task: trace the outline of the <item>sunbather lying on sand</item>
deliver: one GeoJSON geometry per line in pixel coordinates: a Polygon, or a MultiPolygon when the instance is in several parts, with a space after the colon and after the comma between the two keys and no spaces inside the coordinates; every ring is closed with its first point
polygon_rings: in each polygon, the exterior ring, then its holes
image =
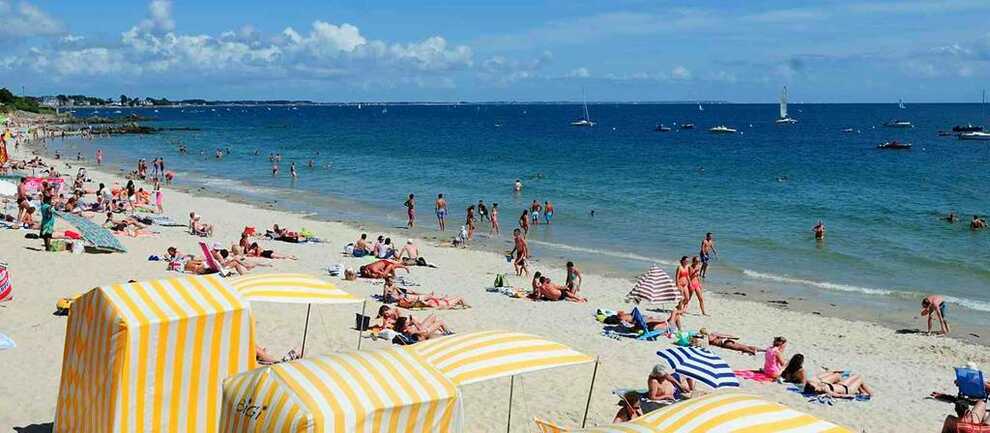
{"type": "Polygon", "coordinates": [[[396,303],[398,307],[410,309],[413,308],[458,309],[469,308],[462,298],[449,296],[439,296],[432,293],[426,294],[422,294],[399,287],[394,284],[394,280],[392,276],[386,276],[383,292],[383,301],[387,303],[396,303]]]}
{"type": "Polygon", "coordinates": [[[252,242],[245,250],[245,255],[251,257],[258,257],[270,259],[284,259],[297,260],[297,257],[292,255],[283,255],[275,253],[273,250],[263,250],[257,242],[252,242]]]}
{"type": "Polygon", "coordinates": [[[548,278],[544,276],[538,276],[534,275],[533,286],[533,291],[529,296],[531,299],[536,300],[559,301],[564,300],[581,303],[587,302],[587,299],[579,296],[565,287],[555,284],[548,278]]]}
{"type": "Polygon", "coordinates": [[[873,390],[866,384],[862,376],[858,374],[847,375],[840,372],[827,372],[810,379],[805,385],[804,392],[826,395],[837,398],[847,398],[851,399],[861,395],[872,397],[874,394],[873,390]]]}
{"type": "Polygon", "coordinates": [[[271,365],[283,362],[286,362],[301,358],[301,356],[295,349],[291,349],[283,358],[277,358],[269,353],[266,348],[256,344],[256,361],[261,365],[271,365]]]}
{"type": "MultiPolygon", "coordinates": [[[[658,316],[652,316],[642,315],[651,331],[654,330],[665,330],[669,331],[675,329],[683,329],[681,321],[682,309],[674,308],[666,319],[662,319],[658,316]]],[[[620,310],[616,314],[614,319],[606,319],[605,324],[625,324],[629,327],[636,327],[632,313],[626,312],[620,310]]]]}
{"type": "Polygon", "coordinates": [[[384,304],[379,310],[375,325],[371,328],[373,332],[380,332],[384,330],[391,330],[403,334],[408,339],[412,341],[422,341],[438,335],[448,335],[452,333],[446,326],[444,322],[432,314],[422,321],[418,321],[411,316],[403,316],[398,308],[392,308],[384,304]]]}
{"type": "Polygon", "coordinates": [[[147,226],[138,221],[132,217],[125,217],[119,221],[115,221],[112,212],[108,212],[103,226],[108,228],[116,234],[129,236],[133,237],[153,235],[153,232],[147,229],[147,226]]]}
{"type": "Polygon", "coordinates": [[[660,363],[655,366],[648,377],[648,389],[647,398],[651,400],[679,400],[691,397],[691,394],[694,390],[694,384],[693,380],[672,372],[668,365],[660,363]]]}
{"type": "Polygon", "coordinates": [[[733,336],[732,335],[710,332],[705,328],[701,328],[699,331],[699,335],[707,338],[709,345],[733,350],[752,355],[764,351],[754,346],[743,344],[738,342],[739,337],[733,336]]]}
{"type": "Polygon", "coordinates": [[[394,276],[397,269],[403,269],[409,272],[408,266],[392,260],[382,259],[367,265],[361,266],[359,269],[359,275],[364,278],[381,279],[385,278],[387,276],[394,276]]]}

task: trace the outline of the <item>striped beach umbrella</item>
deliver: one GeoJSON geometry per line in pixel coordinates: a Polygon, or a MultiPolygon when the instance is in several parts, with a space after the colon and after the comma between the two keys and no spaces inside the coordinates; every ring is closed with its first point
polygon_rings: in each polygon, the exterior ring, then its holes
{"type": "Polygon", "coordinates": [[[779,404],[751,395],[732,392],[715,393],[682,402],[650,413],[629,422],[579,430],[569,430],[573,433],[712,433],[735,432],[770,433],[853,433],[851,430],[779,404]]]}
{"type": "Polygon", "coordinates": [[[76,228],[80,233],[83,239],[91,244],[96,248],[121,252],[128,252],[122,243],[107,229],[98,225],[85,217],[65,212],[56,211],[57,215],[76,228]]]}
{"type": "Polygon", "coordinates": [[[12,286],[8,269],[5,263],[0,262],[0,302],[7,301],[13,299],[12,286]]]}
{"type": "Polygon", "coordinates": [[[703,348],[691,347],[675,347],[658,351],[657,354],[667,362],[676,372],[692,378],[705,384],[712,388],[731,387],[739,387],[740,383],[729,365],[718,356],[703,348]]]}
{"type": "Polygon", "coordinates": [[[676,302],[682,299],[681,293],[667,273],[662,270],[657,264],[651,266],[648,272],[640,276],[632,290],[627,296],[627,300],[632,300],[636,302],[658,303],[663,302],[676,302]]]}
{"type": "Polygon", "coordinates": [[[231,279],[231,285],[241,293],[248,301],[287,303],[322,304],[352,304],[361,303],[362,300],[328,282],[307,274],[274,273],[273,274],[248,275],[231,279]]]}
{"type": "Polygon", "coordinates": [[[546,369],[592,362],[594,358],[576,351],[565,345],[528,334],[502,331],[485,331],[432,339],[409,346],[409,350],[414,351],[429,364],[435,367],[458,386],[546,369]]]}
{"type": "Polygon", "coordinates": [[[458,390],[443,374],[426,364],[412,352],[399,348],[385,350],[349,352],[301,359],[257,369],[227,378],[223,384],[223,400],[219,431],[223,433],[289,432],[298,433],[337,433],[370,432],[380,433],[421,432],[451,433],[460,431],[461,413],[458,390]]]}

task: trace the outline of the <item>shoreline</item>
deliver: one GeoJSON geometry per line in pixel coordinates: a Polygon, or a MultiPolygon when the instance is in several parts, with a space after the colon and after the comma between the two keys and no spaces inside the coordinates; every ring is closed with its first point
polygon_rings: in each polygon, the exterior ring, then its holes
{"type": "MultiPolygon", "coordinates": [[[[775,335],[786,335],[791,342],[786,354],[803,353],[810,359],[805,367],[847,368],[864,374],[879,394],[872,402],[840,402],[833,406],[813,404],[782,386],[743,381],[743,390],[861,431],[935,431],[952,406],[923,398],[930,392],[952,390],[952,367],[971,361],[990,366],[985,348],[953,339],[895,334],[892,330],[874,323],[803,313],[737,297],[716,294],[724,288],[709,287],[707,302],[713,317],[686,316],[687,329],[705,328],[739,335],[745,343],[763,346],[775,335]]],[[[587,272],[582,294],[592,300],[587,304],[529,302],[484,292],[496,273],[511,272],[503,257],[486,251],[442,247],[420,240],[421,252],[440,269],[416,269],[410,276],[425,289],[465,297],[474,309],[437,312],[458,333],[492,328],[518,330],[542,335],[602,358],[588,425],[607,424],[614,413],[616,398],[609,393],[615,387],[641,387],[650,368],[658,359],[654,352],[667,345],[666,339],[655,343],[608,339],[600,335],[601,325],[592,318],[595,308],[629,308],[620,300],[630,288],[629,280],[587,272]]],[[[179,229],[157,228],[162,234],[155,238],[122,238],[130,253],[106,255],[51,254],[30,250],[39,242],[23,239],[24,231],[1,231],[0,240],[10,247],[11,270],[15,286],[15,301],[0,305],[4,331],[18,342],[18,348],[0,353],[0,358],[35,367],[0,386],[9,395],[20,395],[9,412],[0,414],[0,427],[51,422],[56,397],[65,319],[49,315],[55,300],[97,285],[172,276],[159,262],[147,262],[143,258],[172,244],[188,251],[197,239],[179,229]],[[60,273],[38,272],[50,268],[60,273]]],[[[350,267],[365,261],[340,257],[340,248],[362,230],[342,222],[320,221],[299,214],[166,188],[165,213],[180,222],[191,208],[203,214],[206,222],[218,224],[215,240],[229,243],[245,224],[260,227],[276,223],[297,229],[302,223],[333,243],[318,246],[267,242],[267,246],[300,256],[300,261],[276,261],[270,271],[321,274],[328,263],[340,262],[350,267]]],[[[571,426],[580,420],[590,368],[567,368],[548,374],[531,374],[517,381],[513,431],[532,431],[531,417],[536,416],[571,426]],[[581,388],[575,394],[560,391],[581,388]]],[[[464,390],[467,431],[491,431],[504,428],[507,381],[473,385],[464,390]]],[[[259,342],[271,344],[275,352],[284,352],[298,339],[303,309],[290,305],[259,304],[255,309],[259,342]]],[[[309,340],[315,354],[354,348],[353,310],[316,308],[309,340]]],[[[717,353],[735,368],[758,368],[762,360],[717,348],[717,353]]],[[[324,276],[345,290],[364,298],[380,289],[366,281],[348,282],[324,276]]],[[[560,277],[563,265],[550,257],[533,268],[560,277]]],[[[94,181],[121,180],[118,175],[87,168],[94,181]]],[[[512,285],[525,287],[529,281],[510,275],[512,285]]],[[[385,343],[367,341],[367,347],[385,347],[385,343]]]]}
{"type": "MultiPolygon", "coordinates": [[[[919,306],[903,297],[844,292],[753,278],[747,279],[738,275],[721,275],[717,260],[713,269],[716,282],[705,282],[705,292],[770,306],[779,309],[856,321],[863,321],[880,325],[894,331],[924,330],[925,323],[918,315],[919,306]],[[850,295],[855,299],[842,299],[850,295]]],[[[398,245],[408,237],[434,242],[448,240],[454,236],[455,230],[440,232],[435,229],[431,213],[424,213],[426,218],[416,220],[420,224],[410,232],[404,227],[404,221],[392,221],[387,217],[381,217],[376,220],[363,220],[356,218],[337,218],[301,208],[283,207],[281,201],[259,196],[255,199],[246,192],[230,189],[223,191],[213,191],[196,179],[202,180],[205,175],[197,172],[183,171],[178,185],[170,185],[170,189],[188,194],[200,194],[261,209],[291,213],[314,223],[329,222],[342,224],[356,231],[383,233],[389,233],[398,245]]],[[[629,258],[610,251],[604,252],[561,244],[554,244],[531,240],[531,248],[545,249],[545,255],[534,257],[536,265],[554,260],[564,263],[577,255],[584,270],[603,277],[626,279],[630,290],[635,280],[651,265],[648,257],[629,258]],[[641,263],[639,270],[633,271],[630,263],[641,263]]],[[[958,309],[963,309],[965,315],[979,315],[983,312],[950,302],[954,320],[952,338],[965,342],[990,347],[990,335],[979,325],[958,320],[958,309]]],[[[500,238],[488,237],[482,222],[469,249],[488,252],[502,258],[503,252],[511,249],[511,238],[504,232],[500,238]]],[[[108,162],[98,169],[88,161],[63,160],[67,163],[83,166],[110,176],[122,176],[128,169],[108,162]]],[[[332,197],[333,203],[345,206],[358,206],[358,202],[350,198],[332,197]]],[[[51,161],[51,154],[32,143],[26,147],[51,161]]],[[[670,261],[658,259],[668,273],[672,272],[670,261]]],[[[378,210],[374,206],[361,204],[364,212],[378,210]]]]}

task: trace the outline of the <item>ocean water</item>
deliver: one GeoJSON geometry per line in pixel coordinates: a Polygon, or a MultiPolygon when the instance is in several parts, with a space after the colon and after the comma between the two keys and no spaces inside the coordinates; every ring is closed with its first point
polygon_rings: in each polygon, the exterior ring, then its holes
{"type": "MultiPolygon", "coordinates": [[[[172,108],[123,110],[157,118],[148,125],[200,129],[62,143],[67,158],[82,150],[90,160],[96,147],[102,147],[109,163],[131,168],[136,159],[164,156],[169,169],[179,171],[179,182],[242,195],[255,201],[278,200],[280,206],[328,218],[405,225],[404,199],[411,192],[418,196],[419,223],[433,233],[432,200],[442,191],[451,203],[451,227],[462,224],[466,207],[480,200],[499,203],[501,224],[508,233],[531,200],[552,201],[557,211],[552,226],[538,226],[529,236],[538,255],[575,258],[623,275],[641,272],[652,262],[662,263],[671,274],[680,255],[696,255],[704,233],[714,231],[720,255],[712,267],[712,282],[775,288],[825,300],[876,306],[892,302],[917,304],[921,294],[941,293],[977,322],[990,324],[990,231],[973,233],[967,226],[971,215],[990,213],[990,142],[966,142],[936,134],[958,123],[984,123],[980,104],[918,104],[901,110],[894,104],[791,104],[790,110],[798,125],[776,126],[777,105],[713,104],[700,111],[696,105],[632,104],[591,104],[594,129],[568,126],[582,111],[578,105],[427,105],[351,106],[172,108]],[[877,150],[876,144],[892,139],[914,143],[910,151],[877,150]],[[826,242],[815,242],[810,229],[820,218],[827,226],[826,242]],[[267,155],[273,151],[282,154],[281,176],[273,177],[267,155]],[[722,123],[741,131],[735,135],[711,135],[706,129],[722,123]],[[895,118],[914,122],[912,129],[883,128],[882,123],[895,118]],[[951,226],[939,218],[954,209],[962,221],[951,226]],[[213,157],[215,149],[229,147],[232,153],[219,161],[213,157]],[[295,160],[300,176],[294,181],[289,177],[289,163],[295,160]],[[516,177],[526,185],[521,195],[511,192],[516,177]],[[654,132],[658,121],[675,128],[671,133],[654,132]],[[185,155],[176,152],[177,140],[191,150],[185,155]],[[695,123],[694,130],[676,130],[676,124],[695,123]],[[311,158],[319,165],[314,170],[305,166],[311,158]]],[[[77,110],[76,115],[90,115],[93,110],[77,110]]]]}

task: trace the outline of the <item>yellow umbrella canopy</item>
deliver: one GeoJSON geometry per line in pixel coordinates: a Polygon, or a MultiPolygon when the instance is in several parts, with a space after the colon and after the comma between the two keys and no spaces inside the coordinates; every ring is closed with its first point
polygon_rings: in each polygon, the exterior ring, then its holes
{"type": "Polygon", "coordinates": [[[853,433],[850,430],[780,404],[747,394],[730,392],[712,394],[652,412],[629,422],[579,430],[560,430],[575,433],[705,433],[728,432],[763,433],[853,433]]]}
{"type": "Polygon", "coordinates": [[[592,362],[594,359],[563,344],[550,341],[534,335],[503,331],[485,331],[432,339],[409,346],[409,350],[416,352],[429,364],[435,367],[458,386],[545,369],[592,362]]]}
{"type": "Polygon", "coordinates": [[[427,365],[412,352],[399,348],[385,350],[343,353],[302,359],[261,368],[227,378],[223,385],[223,401],[220,428],[221,433],[290,432],[294,433],[409,432],[455,432],[460,430],[461,416],[457,388],[438,371],[427,365]]]}
{"type": "Polygon", "coordinates": [[[231,279],[231,283],[248,301],[287,303],[320,304],[338,304],[361,303],[362,301],[349,293],[338,288],[333,284],[307,274],[276,273],[272,274],[249,275],[231,279]]]}

